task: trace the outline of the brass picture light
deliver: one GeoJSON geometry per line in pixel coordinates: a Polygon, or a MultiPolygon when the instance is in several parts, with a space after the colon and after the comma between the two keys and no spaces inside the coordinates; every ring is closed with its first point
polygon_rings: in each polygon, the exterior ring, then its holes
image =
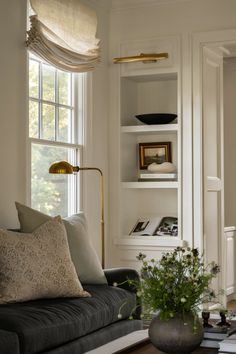
{"type": "Polygon", "coordinates": [[[118,57],[113,59],[113,63],[117,64],[120,63],[131,63],[136,62],[151,63],[156,62],[159,60],[166,59],[169,57],[168,53],[141,53],[141,54],[136,56],[118,57]]]}
{"type": "Polygon", "coordinates": [[[73,166],[69,163],[66,161],[60,161],[52,164],[49,168],[49,173],[52,174],[69,174],[78,173],[79,171],[90,170],[96,171],[99,172],[100,176],[100,192],[101,214],[101,238],[102,258],[102,268],[106,267],[105,266],[105,229],[104,224],[105,226],[104,219],[104,180],[102,171],[98,168],[94,167],[85,167],[73,166]]]}

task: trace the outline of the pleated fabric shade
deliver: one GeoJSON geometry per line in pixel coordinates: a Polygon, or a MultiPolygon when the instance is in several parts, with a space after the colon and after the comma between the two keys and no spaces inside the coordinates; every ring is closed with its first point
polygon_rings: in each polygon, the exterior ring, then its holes
{"type": "Polygon", "coordinates": [[[30,0],[30,4],[35,15],[30,16],[31,27],[27,34],[27,45],[30,51],[43,59],[52,65],[62,70],[72,72],[84,72],[92,70],[99,61],[99,39],[96,38],[97,24],[97,17],[95,12],[90,8],[79,2],[79,0],[30,0]]]}

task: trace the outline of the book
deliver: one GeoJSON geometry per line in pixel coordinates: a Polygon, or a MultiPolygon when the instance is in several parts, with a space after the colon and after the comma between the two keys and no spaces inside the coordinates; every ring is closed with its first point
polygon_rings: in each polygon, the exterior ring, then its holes
{"type": "Polygon", "coordinates": [[[168,217],[164,217],[142,218],[138,219],[136,223],[130,232],[129,235],[136,236],[177,236],[178,234],[178,221],[177,217],[172,217],[166,216],[168,217]]]}
{"type": "Polygon", "coordinates": [[[200,347],[213,348],[219,348],[220,342],[218,340],[210,339],[203,339],[200,345],[200,347]]]}
{"type": "Polygon", "coordinates": [[[223,340],[230,336],[231,335],[236,332],[236,330],[235,326],[233,327],[223,327],[215,326],[211,328],[204,328],[204,339],[214,339],[223,340]]]}
{"type": "Polygon", "coordinates": [[[172,217],[166,216],[168,217],[163,217],[160,223],[154,233],[154,235],[161,236],[178,236],[178,218],[176,217],[172,217]]]}
{"type": "Polygon", "coordinates": [[[219,345],[220,351],[223,351],[231,353],[236,353],[236,334],[232,334],[232,335],[220,342],[219,345]]]}
{"type": "Polygon", "coordinates": [[[139,180],[155,180],[172,179],[177,179],[177,174],[175,173],[155,173],[145,172],[141,172],[139,175],[139,180]]]}
{"type": "Polygon", "coordinates": [[[142,218],[138,219],[136,223],[129,234],[135,236],[152,236],[155,232],[156,229],[160,223],[162,219],[161,217],[155,217],[151,218],[142,218]]]}

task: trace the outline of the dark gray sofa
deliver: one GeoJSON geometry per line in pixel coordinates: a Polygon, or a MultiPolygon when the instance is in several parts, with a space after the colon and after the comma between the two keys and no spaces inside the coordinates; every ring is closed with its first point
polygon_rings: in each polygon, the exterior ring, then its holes
{"type": "Polygon", "coordinates": [[[71,298],[43,299],[0,306],[0,354],[37,354],[41,353],[50,354],[77,354],[84,353],[126,334],[142,328],[142,322],[140,319],[140,308],[136,308],[134,315],[134,320],[129,320],[128,318],[136,303],[136,297],[135,288],[126,283],[117,287],[112,286],[114,282],[121,283],[127,279],[138,279],[138,273],[134,270],[122,268],[104,270],[108,281],[108,285],[83,285],[85,290],[90,291],[92,298],[71,298]],[[122,319],[118,319],[118,312],[122,304],[122,319]]]}

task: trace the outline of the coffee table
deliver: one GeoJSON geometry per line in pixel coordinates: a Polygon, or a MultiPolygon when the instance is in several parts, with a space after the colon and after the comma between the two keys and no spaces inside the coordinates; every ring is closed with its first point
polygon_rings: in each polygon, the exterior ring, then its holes
{"type": "MultiPolygon", "coordinates": [[[[148,329],[142,330],[130,333],[130,334],[113,341],[86,353],[89,354],[129,354],[127,353],[136,354],[163,354],[163,352],[159,351],[152,345],[148,336],[148,329]]],[[[217,354],[219,349],[206,348],[201,347],[195,350],[192,354],[217,354]]]]}
{"type": "MultiPolygon", "coordinates": [[[[127,353],[134,354],[163,354],[163,352],[157,349],[151,344],[149,340],[146,340],[148,341],[136,345],[127,349],[125,349],[112,353],[119,354],[129,354],[127,353]]],[[[190,354],[216,354],[218,353],[218,349],[208,348],[199,348],[190,354]]]]}

